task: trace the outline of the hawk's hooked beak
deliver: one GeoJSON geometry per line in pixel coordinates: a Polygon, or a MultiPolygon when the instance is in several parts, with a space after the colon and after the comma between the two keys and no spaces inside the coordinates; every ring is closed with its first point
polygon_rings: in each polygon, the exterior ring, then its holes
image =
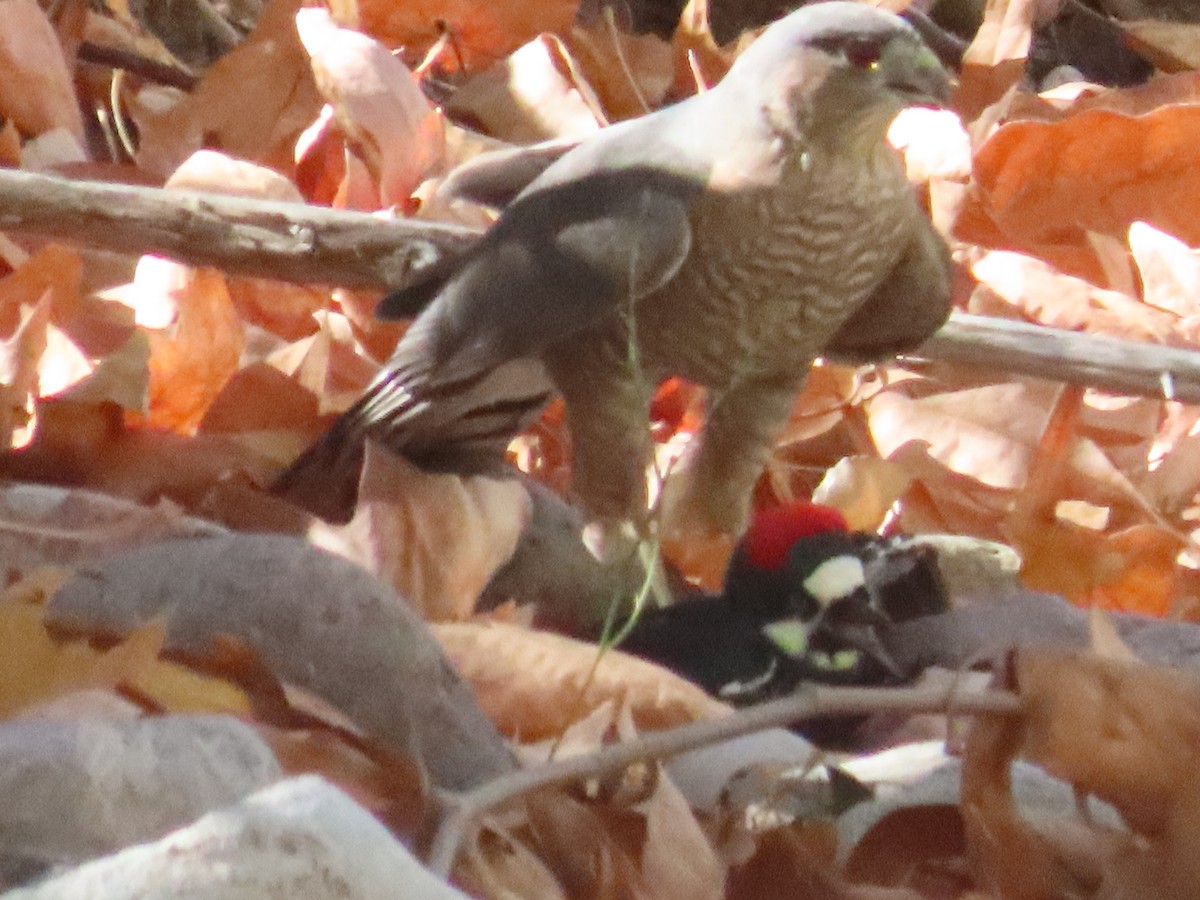
{"type": "Polygon", "coordinates": [[[884,48],[880,61],[888,88],[906,99],[910,105],[946,108],[956,83],[936,55],[926,45],[894,40],[884,48]]]}

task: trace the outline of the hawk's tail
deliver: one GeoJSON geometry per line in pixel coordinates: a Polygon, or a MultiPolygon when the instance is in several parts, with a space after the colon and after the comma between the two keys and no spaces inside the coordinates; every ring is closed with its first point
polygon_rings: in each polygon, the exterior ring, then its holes
{"type": "Polygon", "coordinates": [[[346,522],[354,510],[365,441],[371,438],[425,469],[465,473],[501,470],[508,442],[538,415],[554,393],[540,361],[516,359],[493,369],[474,373],[437,372],[425,342],[410,329],[386,367],[377,375],[360,400],[338,418],[331,428],[278,477],[271,492],[331,522],[346,522]]]}

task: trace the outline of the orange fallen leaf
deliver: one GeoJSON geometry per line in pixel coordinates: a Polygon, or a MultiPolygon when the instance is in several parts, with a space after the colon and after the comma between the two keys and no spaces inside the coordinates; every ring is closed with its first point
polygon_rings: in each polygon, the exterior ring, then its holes
{"type": "Polygon", "coordinates": [[[1087,240],[1089,231],[1123,238],[1132,222],[1142,220],[1193,245],[1200,243],[1200,219],[1193,211],[1200,207],[1200,174],[1187,162],[1200,134],[1200,106],[1173,105],[1155,109],[1143,116],[1131,116],[1107,110],[1089,110],[1056,122],[1014,122],[1001,126],[974,155],[974,183],[955,234],[964,241],[1035,253],[1065,271],[1104,285],[1106,276],[1087,240]],[[997,229],[1008,247],[1000,246],[983,221],[997,229]]]}
{"type": "Polygon", "coordinates": [[[446,31],[454,38],[438,59],[442,67],[452,71],[462,67],[468,71],[477,71],[508,54],[541,32],[562,33],[570,29],[580,0],[555,0],[531,4],[523,0],[422,0],[400,4],[384,0],[359,0],[355,10],[362,30],[391,46],[403,46],[412,53],[425,55],[446,31]]]}
{"type": "MultiPolygon", "coordinates": [[[[224,275],[216,269],[177,267],[175,283],[165,288],[178,309],[178,318],[171,333],[150,332],[151,344],[148,423],[187,434],[194,431],[215,399],[238,367],[245,340],[243,329],[234,309],[224,275]]],[[[153,299],[162,288],[134,284],[140,295],[153,299]]]]}
{"type": "Polygon", "coordinates": [[[1119,897],[1188,896],[1195,883],[1200,832],[1197,748],[1200,744],[1200,683],[1192,673],[1088,654],[1053,651],[1023,651],[1015,658],[1014,681],[1026,714],[1005,719],[977,719],[968,737],[963,770],[963,810],[973,868],[979,886],[1005,896],[1038,897],[1060,896],[1084,882],[1100,895],[1119,897]],[[1074,815],[1052,817],[1018,812],[1012,793],[1010,763],[1020,755],[1071,784],[1080,795],[1092,795],[1115,806],[1129,830],[1112,828],[1074,815]]]}

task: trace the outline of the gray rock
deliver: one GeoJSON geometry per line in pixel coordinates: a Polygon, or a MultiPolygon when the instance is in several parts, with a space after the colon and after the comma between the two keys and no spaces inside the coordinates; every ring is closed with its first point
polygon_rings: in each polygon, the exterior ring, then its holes
{"type": "Polygon", "coordinates": [[[252,728],[228,716],[178,716],[132,720],[14,721],[0,725],[0,885],[18,883],[49,868],[79,863],[138,842],[156,839],[214,809],[228,805],[279,779],[283,773],[270,748],[252,728]]]}
{"type": "Polygon", "coordinates": [[[137,846],[92,862],[40,884],[4,894],[5,900],[296,900],[465,900],[466,896],[429,872],[373,817],[342,792],[317,776],[305,776],[276,784],[231,807],[213,813],[155,843],[137,846]]]}
{"type": "Polygon", "coordinates": [[[162,541],[79,569],[47,604],[46,621],[53,627],[73,632],[123,635],[153,619],[165,622],[168,649],[204,656],[220,636],[233,636],[249,644],[278,678],[306,688],[334,706],[394,752],[421,761],[437,786],[461,790],[510,770],[515,764],[506,744],[476,703],[472,691],[453,670],[425,622],[392,588],[351,561],[316,548],[301,539],[267,534],[232,535],[162,541]]]}

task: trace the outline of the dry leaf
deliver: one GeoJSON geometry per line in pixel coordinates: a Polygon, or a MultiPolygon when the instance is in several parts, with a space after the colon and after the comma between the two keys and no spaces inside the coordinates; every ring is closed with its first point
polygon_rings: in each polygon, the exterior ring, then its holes
{"type": "MultiPolygon", "coordinates": [[[[886,392],[870,400],[865,406],[872,437],[883,457],[890,457],[903,446],[917,440],[924,442],[932,456],[952,471],[969,476],[990,487],[1012,490],[1025,484],[1030,458],[1030,446],[1010,433],[1009,427],[1013,422],[1002,423],[998,417],[990,426],[962,419],[959,408],[944,412],[937,401],[945,399],[936,396],[927,401],[909,399],[896,392],[886,392]]],[[[978,396],[980,401],[999,392],[994,389],[982,388],[964,393],[978,396]]],[[[993,412],[991,407],[981,405],[980,410],[990,416],[993,412]]],[[[1030,421],[1027,411],[1018,421],[1030,421]]]]}
{"type": "Polygon", "coordinates": [[[5,0],[0,23],[0,69],[5,75],[0,81],[0,116],[12,120],[21,131],[30,135],[38,135],[62,127],[77,140],[82,140],[83,130],[82,118],[66,61],[52,24],[34,0],[5,0]]]}
{"type": "Polygon", "coordinates": [[[296,25],[301,41],[310,57],[316,82],[326,100],[332,105],[336,119],[359,156],[375,177],[379,200],[376,206],[404,206],[426,173],[442,159],[443,139],[440,119],[422,93],[412,73],[381,44],[361,33],[338,27],[326,9],[309,8],[297,11],[296,25]]]}
{"type": "Polygon", "coordinates": [[[67,573],[42,571],[9,588],[0,604],[0,641],[6,650],[0,658],[0,716],[10,716],[22,709],[83,688],[98,687],[111,689],[144,676],[156,665],[164,637],[162,624],[148,624],[108,650],[93,650],[83,640],[57,641],[50,637],[43,623],[42,600],[66,580],[67,573]]]}
{"type": "Polygon", "coordinates": [[[151,302],[168,298],[179,310],[172,333],[150,332],[151,345],[148,422],[184,433],[194,432],[210,406],[238,367],[245,340],[242,325],[233,307],[225,278],[218,270],[207,268],[194,269],[179,266],[174,268],[173,283],[152,285],[146,280],[135,281],[134,287],[139,297],[151,302]]]}
{"type": "Polygon", "coordinates": [[[637,117],[661,106],[674,80],[675,68],[675,55],[671,44],[652,34],[632,35],[618,29],[603,17],[588,27],[576,25],[563,39],[591,88],[596,94],[609,120],[614,121],[637,117]]]}
{"type": "Polygon", "coordinates": [[[424,0],[418,3],[397,4],[388,0],[358,0],[356,7],[357,25],[389,46],[404,46],[414,53],[425,54],[446,31],[453,36],[453,43],[439,55],[439,62],[447,69],[479,70],[512,52],[542,32],[563,33],[570,29],[579,4],[578,0],[550,0],[532,4],[524,0],[424,0]]]}
{"type": "Polygon", "coordinates": [[[1181,241],[1140,220],[1129,227],[1128,245],[1138,268],[1145,302],[1181,317],[1200,315],[1200,254],[1181,241]]]}
{"type": "MultiPolygon", "coordinates": [[[[562,793],[543,793],[530,794],[525,800],[525,806],[536,847],[570,897],[627,897],[631,900],[648,900],[654,887],[645,882],[621,830],[628,831],[628,824],[605,816],[603,808],[588,806],[562,793]]],[[[658,885],[659,890],[670,890],[672,885],[658,885]]]]}
{"type": "Polygon", "coordinates": [[[899,463],[874,456],[855,456],[844,458],[828,470],[812,496],[813,501],[832,506],[841,511],[851,530],[872,532],[878,530],[888,513],[913,483],[913,478],[899,463]]]}
{"type": "Polygon", "coordinates": [[[518,480],[428,473],[371,442],[366,451],[355,514],[350,523],[340,528],[316,526],[311,536],[315,543],[355,560],[390,583],[430,621],[463,619],[471,614],[478,596],[497,569],[512,556],[529,516],[529,496],[518,480]]]}
{"type": "Polygon", "coordinates": [[[1046,651],[1021,653],[1016,660],[1016,684],[1027,710],[1024,718],[977,720],[969,738],[964,763],[964,815],[978,884],[1012,897],[1060,897],[1082,878],[1100,896],[1128,898],[1152,896],[1188,896],[1196,884],[1200,825],[1196,812],[1200,789],[1196,756],[1200,741],[1200,684],[1192,674],[1089,654],[1046,651]],[[1079,790],[1115,805],[1135,835],[1076,820],[1031,823],[1020,816],[1013,804],[1007,764],[1019,753],[1079,790]]]}
{"type": "Polygon", "coordinates": [[[460,674],[471,684],[478,702],[503,732],[529,742],[555,736],[605,702],[627,703],[638,730],[659,729],[729,713],[729,707],[712,699],[699,688],[660,667],[617,651],[600,652],[597,646],[549,633],[498,622],[474,622],[437,624],[433,630],[460,674]]]}
{"type": "Polygon", "coordinates": [[[140,137],[137,160],[140,168],[163,179],[200,147],[214,149],[288,173],[293,165],[293,146],[298,136],[317,115],[321,104],[306,55],[296,33],[294,15],[300,0],[269,0],[250,37],[212,65],[197,88],[165,111],[159,104],[131,103],[130,114],[138,126],[140,137]]]}
{"type": "Polygon", "coordinates": [[[1187,72],[1200,68],[1200,24],[1170,21],[1143,20],[1139,21],[1122,21],[1119,26],[1129,39],[1130,47],[1164,72],[1187,72]]]}
{"type": "Polygon", "coordinates": [[[1178,329],[1178,318],[1143,304],[1133,298],[1115,291],[1102,289],[1086,281],[1056,271],[1052,266],[1037,258],[1003,251],[993,251],[982,256],[972,267],[972,272],[978,280],[1033,320],[1046,326],[1075,331],[1085,330],[1114,337],[1170,344],[1179,342],[1185,337],[1178,329]]]}
{"type": "Polygon", "coordinates": [[[1133,221],[1144,221],[1190,244],[1200,243],[1200,221],[1191,211],[1200,206],[1200,179],[1187,161],[1200,131],[1200,106],[1172,104],[1135,117],[1106,110],[1085,111],[1058,122],[1013,122],[1000,127],[975,154],[973,187],[955,231],[958,238],[988,246],[1003,246],[1038,254],[1062,270],[1102,285],[1104,273],[1087,241],[1088,231],[1124,237],[1133,221]]]}
{"type": "Polygon", "coordinates": [[[725,896],[726,866],[718,856],[680,791],[665,773],[660,771],[653,794],[636,807],[645,817],[646,833],[641,860],[641,871],[647,885],[656,888],[657,896],[720,900],[725,896]]]}
{"type": "Polygon", "coordinates": [[[466,83],[455,95],[448,108],[456,114],[477,119],[492,136],[513,143],[532,143],[557,138],[584,137],[597,131],[603,115],[591,88],[576,69],[572,58],[559,40],[549,35],[541,35],[466,83]]]}

